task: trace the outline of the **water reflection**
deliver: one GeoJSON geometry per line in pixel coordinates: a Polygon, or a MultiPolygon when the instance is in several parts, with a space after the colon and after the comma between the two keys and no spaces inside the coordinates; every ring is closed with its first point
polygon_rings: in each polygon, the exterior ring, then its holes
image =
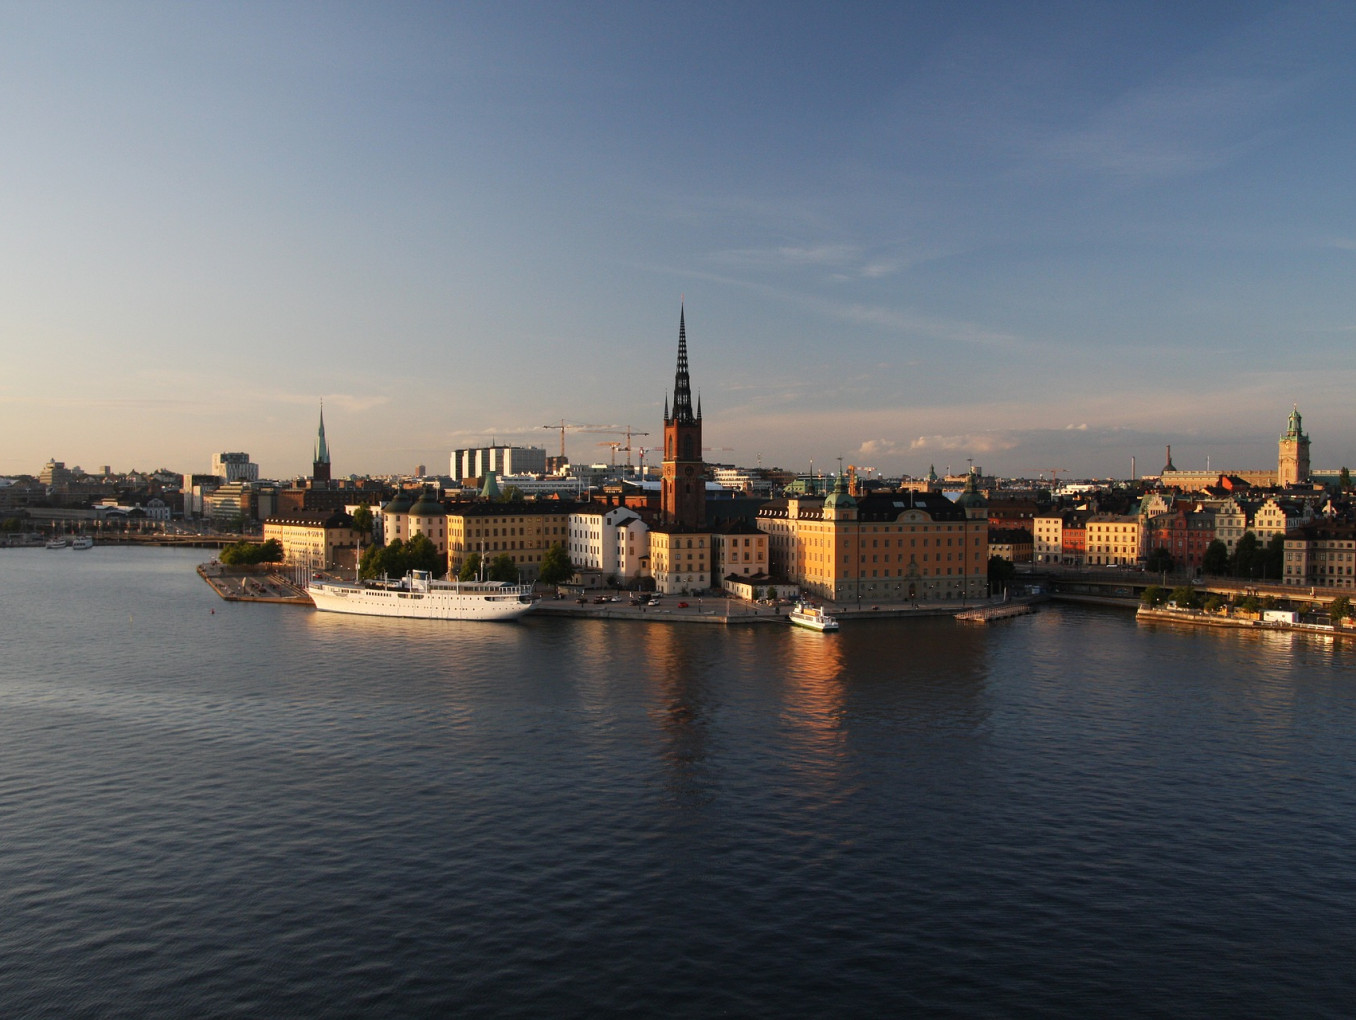
{"type": "Polygon", "coordinates": [[[687,808],[699,808],[714,800],[715,791],[708,759],[711,747],[712,714],[716,704],[709,677],[711,663],[708,643],[700,639],[704,636],[681,626],[648,626],[644,628],[644,660],[648,664],[655,700],[649,712],[659,734],[658,756],[665,766],[663,777],[664,789],[677,805],[687,808]]]}

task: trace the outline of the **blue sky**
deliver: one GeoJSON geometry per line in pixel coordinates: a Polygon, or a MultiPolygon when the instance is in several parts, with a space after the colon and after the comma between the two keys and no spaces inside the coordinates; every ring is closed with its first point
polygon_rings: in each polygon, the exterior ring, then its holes
{"type": "MultiPolygon", "coordinates": [[[[1356,159],[1356,8],[1343,3],[1087,4],[285,4],[0,3],[0,355],[0,473],[37,472],[48,457],[91,468],[205,470],[214,450],[247,450],[270,477],[306,472],[321,398],[338,474],[445,469],[450,449],[494,440],[556,446],[548,421],[627,424],[656,433],[673,373],[679,303],[685,298],[691,366],[715,460],[803,468],[849,462],[892,474],[975,463],[1000,474],[1124,475],[1157,471],[1169,442],[1178,468],[1268,466],[1292,403],[1302,409],[1318,467],[1356,466],[1356,208],[1351,181],[1356,159]]],[[[573,460],[607,459],[595,435],[568,440],[573,460]]]]}

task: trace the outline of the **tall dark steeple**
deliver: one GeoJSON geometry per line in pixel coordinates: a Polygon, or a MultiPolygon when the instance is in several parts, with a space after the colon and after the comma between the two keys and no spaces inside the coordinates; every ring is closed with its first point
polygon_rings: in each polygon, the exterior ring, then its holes
{"type": "Polygon", "coordinates": [[[676,424],[693,424],[700,416],[694,415],[690,383],[685,332],[685,306],[680,305],[680,324],[677,363],[673,399],[672,419],[676,424]]]}
{"type": "Polygon", "coordinates": [[[671,411],[666,400],[664,427],[664,448],[661,496],[661,520],[663,524],[695,528],[703,527],[705,519],[705,473],[702,455],[702,428],[700,407],[694,412],[689,374],[685,327],[685,307],[680,305],[680,322],[678,352],[672,407],[671,411]]]}
{"type": "Polygon", "coordinates": [[[327,482],[331,480],[331,462],[330,453],[326,439],[323,415],[323,400],[321,404],[318,435],[314,452],[312,481],[327,482]]]}

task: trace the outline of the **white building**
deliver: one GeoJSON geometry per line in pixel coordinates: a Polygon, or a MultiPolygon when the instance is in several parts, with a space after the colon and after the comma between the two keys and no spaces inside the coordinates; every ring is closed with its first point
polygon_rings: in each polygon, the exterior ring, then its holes
{"type": "Polygon", "coordinates": [[[223,479],[228,483],[240,481],[257,482],[259,475],[258,466],[250,461],[249,454],[244,452],[224,452],[212,455],[211,473],[223,479]]]}
{"type": "Polygon", "coordinates": [[[494,445],[488,447],[453,450],[450,461],[450,472],[453,479],[459,482],[468,478],[482,478],[492,470],[500,477],[514,475],[540,475],[546,472],[546,453],[543,448],[494,445]]]}
{"type": "Polygon", "coordinates": [[[619,523],[616,529],[617,543],[617,559],[616,576],[624,586],[640,578],[649,576],[650,552],[649,529],[644,520],[637,518],[619,523]]]}
{"type": "Polygon", "coordinates": [[[639,520],[639,514],[629,507],[600,504],[590,504],[588,508],[568,515],[567,550],[577,574],[595,573],[602,578],[610,577],[623,578],[619,566],[619,526],[639,520]]]}

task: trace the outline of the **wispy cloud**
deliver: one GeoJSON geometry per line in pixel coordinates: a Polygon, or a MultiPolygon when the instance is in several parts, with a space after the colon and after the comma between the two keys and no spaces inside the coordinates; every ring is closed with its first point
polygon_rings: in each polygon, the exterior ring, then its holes
{"type": "Polygon", "coordinates": [[[985,432],[965,434],[920,436],[909,442],[909,450],[913,452],[963,452],[978,455],[987,455],[1005,452],[1013,449],[1019,445],[1019,441],[1010,434],[1003,432],[985,432]]]}
{"type": "Polygon", "coordinates": [[[1199,174],[1233,162],[1265,142],[1275,130],[1275,116],[1303,85],[1303,73],[1284,76],[1206,71],[1193,74],[1185,72],[1171,80],[1158,81],[1127,91],[1070,130],[1041,138],[1031,149],[1029,171],[1041,172],[1051,164],[1110,176],[1130,182],[1153,182],[1199,174]]]}

